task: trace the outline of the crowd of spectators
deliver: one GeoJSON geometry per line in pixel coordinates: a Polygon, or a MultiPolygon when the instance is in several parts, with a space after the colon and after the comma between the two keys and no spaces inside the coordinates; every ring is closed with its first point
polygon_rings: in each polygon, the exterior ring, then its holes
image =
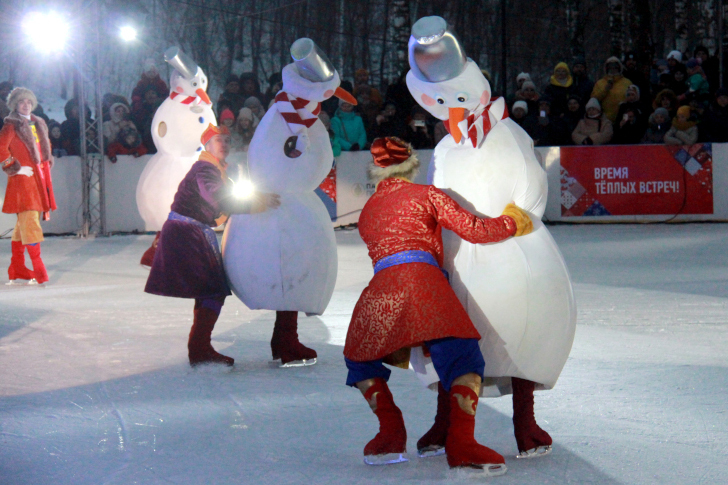
{"type": "MultiPolygon", "coordinates": [[[[697,46],[689,56],[674,50],[664,58],[646,62],[633,52],[626,53],[622,59],[611,57],[605,61],[596,80],[590,79],[585,58],[580,56],[556,64],[551,75],[541,84],[528,73],[522,72],[517,77],[514,91],[505,97],[511,118],[531,136],[536,146],[631,144],[690,144],[698,142],[728,142],[728,89],[719,87],[719,62],[704,46],[697,46]]],[[[329,133],[333,152],[367,150],[374,139],[383,136],[398,136],[419,149],[433,148],[447,133],[444,124],[419,106],[410,95],[405,82],[406,70],[388,86],[374,86],[367,69],[357,69],[352,81],[342,80],[342,88],[353,94],[358,102],[356,106],[334,97],[324,102],[319,116],[329,133]]],[[[156,151],[151,135],[152,120],[157,109],[170,93],[153,60],[147,60],[129,101],[126,97],[109,93],[103,96],[102,123],[106,154],[113,163],[119,155],[139,156],[156,151]]],[[[258,77],[249,72],[229,76],[214,108],[219,122],[228,126],[232,133],[232,152],[246,152],[258,125],[283,85],[281,74],[275,73],[268,77],[266,91],[262,92],[258,77]]],[[[33,113],[48,121],[53,154],[58,157],[80,153],[79,106],[75,98],[65,104],[65,120],[61,123],[47,118],[40,104],[33,113]]],[[[4,101],[14,85],[3,81],[0,85],[0,128],[7,111],[4,101]]],[[[90,121],[92,113],[87,107],[85,115],[90,121]]],[[[87,141],[94,137],[95,133],[87,133],[87,141]]]]}
{"type": "Polygon", "coordinates": [[[595,82],[588,77],[586,63],[584,57],[576,57],[569,63],[560,61],[554,68],[553,73],[540,89],[527,72],[517,75],[515,92],[506,98],[511,117],[532,137],[536,146],[572,145],[691,144],[698,142],[728,142],[728,90],[719,86],[719,61],[703,46],[697,46],[689,56],[674,50],[665,58],[644,63],[635,52],[627,52],[622,59],[610,56],[601,68],[601,76],[595,82]]]}

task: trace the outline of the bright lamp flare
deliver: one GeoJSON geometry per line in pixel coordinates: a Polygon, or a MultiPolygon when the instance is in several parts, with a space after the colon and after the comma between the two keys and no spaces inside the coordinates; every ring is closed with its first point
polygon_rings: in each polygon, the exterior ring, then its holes
{"type": "Polygon", "coordinates": [[[48,12],[32,12],[26,15],[22,23],[23,30],[27,36],[32,42],[37,50],[44,52],[55,52],[63,50],[69,35],[69,26],[67,20],[62,16],[55,12],[52,11],[48,12]]]}
{"type": "Polygon", "coordinates": [[[241,179],[235,184],[233,189],[233,193],[237,198],[244,199],[250,198],[253,194],[255,190],[255,187],[249,179],[241,179]]]}
{"type": "Polygon", "coordinates": [[[122,40],[128,42],[136,40],[137,36],[137,32],[135,28],[130,26],[124,26],[120,28],[120,36],[122,40]]]}

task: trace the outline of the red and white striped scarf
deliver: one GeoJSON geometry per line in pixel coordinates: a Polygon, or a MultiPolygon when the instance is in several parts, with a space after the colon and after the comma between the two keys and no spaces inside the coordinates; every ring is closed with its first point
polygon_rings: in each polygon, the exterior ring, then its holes
{"type": "MultiPolygon", "coordinates": [[[[478,111],[472,112],[464,120],[460,122],[459,126],[464,137],[467,132],[467,137],[471,140],[473,147],[476,148],[480,145],[494,125],[499,121],[508,118],[508,111],[502,98],[498,97],[493,99],[479,114],[478,111]],[[489,111],[495,104],[503,104],[503,112],[501,117],[499,118],[489,111]]],[[[449,124],[449,120],[444,120],[444,124],[448,132],[451,132],[449,124]]]]}
{"type": "Polygon", "coordinates": [[[201,98],[197,96],[186,96],[182,94],[172,91],[169,97],[173,100],[184,105],[199,105],[204,103],[201,98]]]}
{"type": "Polygon", "coordinates": [[[275,105],[277,109],[283,117],[292,133],[299,134],[306,128],[310,128],[316,121],[321,110],[321,102],[316,103],[313,110],[309,109],[313,103],[302,98],[296,98],[281,90],[275,97],[275,105]]]}

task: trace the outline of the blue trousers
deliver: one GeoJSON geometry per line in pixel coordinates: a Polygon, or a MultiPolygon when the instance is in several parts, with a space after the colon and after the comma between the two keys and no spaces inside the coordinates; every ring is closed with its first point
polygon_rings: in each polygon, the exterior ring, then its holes
{"type": "MultiPolygon", "coordinates": [[[[449,392],[453,381],[460,376],[470,373],[474,373],[483,377],[485,364],[477,339],[465,339],[448,337],[426,342],[436,371],[445,390],[449,392]]],[[[362,362],[355,362],[345,358],[348,374],[346,384],[352,386],[361,381],[377,377],[388,381],[391,371],[383,365],[382,359],[362,362]]]]}

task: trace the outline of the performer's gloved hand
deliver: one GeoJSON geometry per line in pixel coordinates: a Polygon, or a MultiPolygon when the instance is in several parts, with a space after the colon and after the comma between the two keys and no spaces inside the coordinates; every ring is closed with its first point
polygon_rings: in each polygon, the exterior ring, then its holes
{"type": "Polygon", "coordinates": [[[16,175],[24,175],[28,177],[32,177],[34,172],[32,167],[28,166],[22,166],[16,175]]]}
{"type": "Polygon", "coordinates": [[[250,213],[252,214],[264,212],[268,209],[274,209],[280,206],[280,197],[278,194],[268,193],[256,193],[253,197],[250,213]]]}
{"type": "Polygon", "coordinates": [[[507,205],[502,214],[503,215],[509,216],[515,220],[517,229],[513,237],[523,236],[531,233],[533,229],[533,225],[528,213],[514,204],[511,203],[507,205]]]}

